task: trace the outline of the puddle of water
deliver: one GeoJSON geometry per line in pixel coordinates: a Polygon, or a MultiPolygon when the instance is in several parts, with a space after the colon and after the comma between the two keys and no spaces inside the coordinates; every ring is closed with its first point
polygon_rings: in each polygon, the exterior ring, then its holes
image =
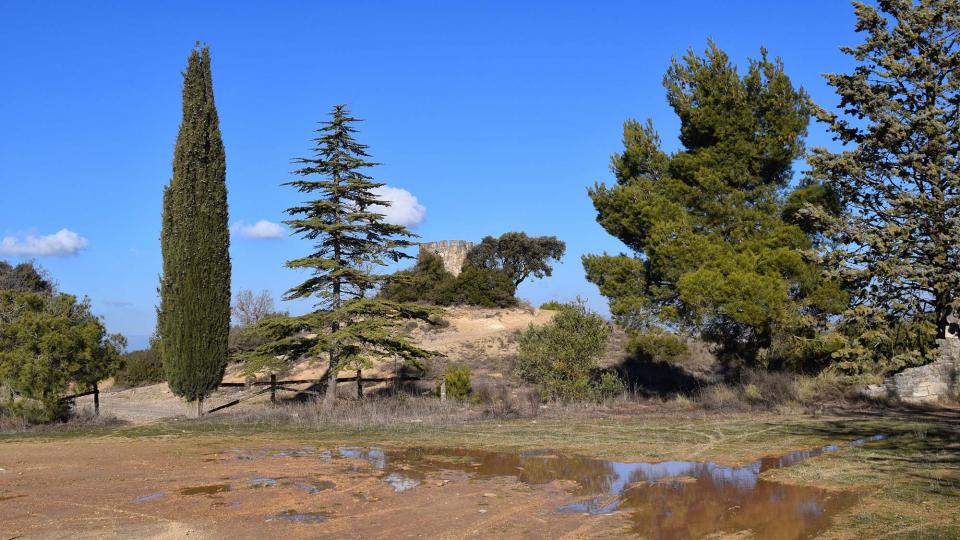
{"type": "Polygon", "coordinates": [[[248,485],[253,488],[266,487],[272,487],[276,486],[280,483],[277,479],[268,477],[257,477],[247,481],[248,485]]]}
{"type": "Polygon", "coordinates": [[[558,480],[576,481],[574,492],[581,500],[558,509],[563,512],[604,514],[619,510],[630,511],[634,532],[646,537],[663,540],[697,538],[718,532],[751,531],[756,538],[783,539],[811,538],[828,527],[831,516],[855,504],[858,496],[849,492],[835,492],[814,487],[784,485],[759,478],[763,471],[795,465],[809,458],[884,438],[874,437],[766,458],[738,467],[725,467],[712,462],[672,461],[649,463],[607,461],[545,452],[512,453],[465,450],[410,449],[389,451],[379,448],[340,448],[337,453],[340,457],[365,460],[373,467],[385,471],[384,480],[399,492],[413,489],[431,472],[464,471],[475,478],[513,477],[528,485],[542,485],[558,480]]]}
{"type": "Polygon", "coordinates": [[[157,492],[154,493],[135,498],[130,502],[137,503],[146,502],[158,499],[165,496],[167,494],[164,492],[157,492]]]}
{"type": "Polygon", "coordinates": [[[330,516],[330,512],[301,512],[293,510],[287,510],[266,518],[269,521],[287,521],[291,522],[312,524],[321,523],[327,520],[330,516]]]}
{"type": "Polygon", "coordinates": [[[181,495],[198,495],[202,494],[211,495],[230,491],[230,484],[212,484],[210,485],[196,486],[183,488],[177,491],[181,495]]]}
{"type": "Polygon", "coordinates": [[[403,492],[414,488],[420,485],[421,480],[415,479],[400,473],[395,472],[387,475],[384,479],[394,490],[396,492],[403,492]]]}

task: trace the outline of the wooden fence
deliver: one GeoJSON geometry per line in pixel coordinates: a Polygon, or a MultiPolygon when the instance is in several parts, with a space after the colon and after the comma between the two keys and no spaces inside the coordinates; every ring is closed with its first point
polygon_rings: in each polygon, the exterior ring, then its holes
{"type": "Polygon", "coordinates": [[[73,400],[77,398],[82,397],[89,395],[94,395],[94,412],[96,416],[99,416],[99,395],[100,393],[97,384],[95,383],[92,389],[88,391],[70,395],[61,397],[60,400],[62,401],[73,400]]]}
{"type": "MultiPolygon", "coordinates": [[[[276,403],[277,390],[305,394],[319,395],[319,392],[311,390],[291,388],[284,385],[305,384],[314,384],[319,385],[322,381],[314,379],[286,380],[277,380],[276,375],[271,375],[269,381],[253,381],[249,383],[221,383],[219,387],[240,387],[245,388],[261,386],[265,388],[243,397],[218,406],[206,411],[207,414],[231,407],[256,396],[270,391],[271,403],[276,403]]],[[[357,382],[358,397],[362,398],[363,386],[365,382],[375,383],[395,381],[400,382],[407,380],[420,380],[419,376],[402,375],[395,377],[376,377],[362,378],[359,373],[355,376],[336,378],[337,383],[346,382],[357,382]]],[[[93,384],[92,390],[61,397],[61,401],[73,400],[77,398],[90,395],[94,395],[94,414],[99,417],[100,401],[100,394],[97,384],[93,384]]]]}
{"type": "MultiPolygon", "coordinates": [[[[301,394],[308,394],[319,396],[320,392],[313,390],[292,388],[285,385],[305,384],[320,385],[322,380],[314,379],[278,380],[273,373],[268,381],[252,381],[248,383],[221,383],[219,387],[247,388],[261,386],[265,388],[243,397],[218,406],[206,411],[207,414],[228,408],[269,391],[272,404],[276,402],[277,390],[301,394]]],[[[355,376],[341,377],[336,378],[336,383],[347,382],[357,382],[358,397],[362,399],[363,383],[400,382],[407,380],[421,380],[419,376],[402,375],[394,377],[362,377],[359,373],[355,376]]]]}

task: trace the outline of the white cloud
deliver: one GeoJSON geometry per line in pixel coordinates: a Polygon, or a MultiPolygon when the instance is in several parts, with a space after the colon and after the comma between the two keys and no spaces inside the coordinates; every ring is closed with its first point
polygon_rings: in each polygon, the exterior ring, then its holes
{"type": "Polygon", "coordinates": [[[260,220],[252,225],[248,225],[241,221],[234,223],[231,229],[232,232],[246,238],[257,239],[276,239],[284,236],[284,230],[281,225],[265,220],[260,220]]]}
{"type": "Polygon", "coordinates": [[[418,202],[417,198],[409,192],[403,189],[385,186],[374,189],[375,194],[380,198],[390,202],[391,206],[374,206],[370,208],[374,212],[384,214],[387,223],[409,227],[415,227],[424,221],[426,213],[426,208],[418,202]]]}
{"type": "Polygon", "coordinates": [[[0,256],[23,256],[28,257],[72,255],[85,248],[88,244],[87,240],[74,232],[64,228],[53,234],[40,236],[29,234],[21,239],[14,236],[4,236],[0,242],[0,256]]]}

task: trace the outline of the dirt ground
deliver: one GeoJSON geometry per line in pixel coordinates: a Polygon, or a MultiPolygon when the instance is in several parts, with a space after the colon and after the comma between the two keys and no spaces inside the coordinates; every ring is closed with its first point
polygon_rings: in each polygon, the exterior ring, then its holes
{"type": "Polygon", "coordinates": [[[627,522],[618,514],[585,517],[579,514],[556,512],[558,507],[573,500],[571,482],[556,482],[533,489],[511,478],[471,479],[462,473],[440,472],[427,476],[418,488],[399,492],[382,478],[382,473],[360,458],[308,459],[282,450],[292,445],[261,440],[224,442],[203,438],[149,441],[102,438],[52,443],[5,444],[0,451],[0,538],[306,538],[329,537],[362,538],[466,538],[493,537],[572,538],[619,535],[627,522]]]}

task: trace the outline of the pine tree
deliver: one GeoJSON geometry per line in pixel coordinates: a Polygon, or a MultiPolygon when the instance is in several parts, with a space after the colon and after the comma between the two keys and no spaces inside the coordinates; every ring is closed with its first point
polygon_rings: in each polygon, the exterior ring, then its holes
{"type": "Polygon", "coordinates": [[[825,76],[840,98],[841,116],[818,107],[814,111],[846,148],[836,153],[817,147],[809,159],[815,176],[832,185],[846,209],[831,231],[838,247],[831,259],[837,261],[841,278],[853,284],[855,298],[845,320],[861,343],[849,354],[851,367],[876,351],[883,351],[886,370],[924,361],[920,348],[945,335],[951,311],[960,305],[960,167],[957,157],[960,140],[960,53],[957,36],[960,31],[960,3],[956,0],[880,0],[875,7],[856,1],[856,30],[866,35],[862,44],[841,49],[859,63],[851,73],[825,76]],[[910,342],[909,350],[904,350],[903,340],[910,342]]]}
{"type": "Polygon", "coordinates": [[[703,58],[691,51],[681,60],[674,60],[664,79],[669,102],[680,119],[681,150],[671,156],[661,150],[659,137],[651,123],[625,122],[623,152],[612,157],[616,186],[596,185],[589,191],[602,226],[633,250],[633,254],[584,256],[587,276],[610,301],[611,313],[628,328],[641,332],[664,327],[696,334],[720,346],[721,353],[732,363],[797,365],[813,350],[823,356],[829,352],[818,336],[824,325],[823,313],[842,309],[844,296],[834,283],[824,281],[817,266],[813,239],[799,224],[784,220],[785,205],[782,195],[792,177],[791,163],[803,154],[803,140],[809,119],[806,93],[793,87],[779,60],[770,60],[764,50],[742,78],[727,56],[711,42],[703,58]]]}
{"type": "Polygon", "coordinates": [[[354,139],[356,121],[343,104],[332,109],[330,120],[322,123],[314,140],[313,157],[295,159],[301,168],[294,172],[302,178],[284,184],[316,197],[286,211],[293,218],[285,222],[299,235],[316,243],[311,254],[286,262],[288,268],[310,270],[311,276],[285,293],[284,300],[311,298],[316,300],[315,311],[302,316],[273,318],[260,323],[261,329],[271,340],[248,357],[248,371],[276,367],[277,355],[282,355],[282,360],[325,356],[328,360],[325,406],[331,406],[336,396],[336,375],[342,369],[357,370],[359,388],[361,371],[378,359],[398,357],[407,363],[416,364],[433,354],[413,345],[402,337],[398,327],[404,319],[428,320],[437,310],[425,306],[369,297],[366,293],[385,280],[386,276],[372,274],[371,269],[409,257],[402,250],[415,244],[408,239],[415,236],[402,226],[387,223],[374,207],[390,206],[374,191],[383,185],[361,171],[377,164],[369,160],[367,147],[354,139]]]}
{"type": "Polygon", "coordinates": [[[221,383],[227,360],[228,335],[230,324],[230,263],[225,156],[213,94],[209,50],[205,47],[192,50],[184,77],[182,97],[183,117],[175,147],[172,180],[164,190],[161,241],[163,269],[160,285],[160,306],[158,310],[158,325],[164,369],[171,391],[189,401],[197,401],[198,415],[202,410],[202,400],[221,383]]]}

